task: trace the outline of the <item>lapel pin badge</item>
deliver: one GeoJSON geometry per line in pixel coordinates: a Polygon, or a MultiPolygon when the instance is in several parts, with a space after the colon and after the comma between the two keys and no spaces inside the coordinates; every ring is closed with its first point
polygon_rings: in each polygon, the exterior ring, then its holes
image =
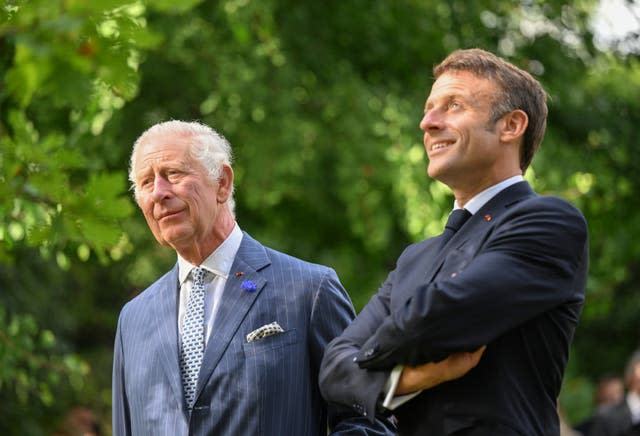
{"type": "Polygon", "coordinates": [[[241,286],[244,291],[249,292],[254,292],[257,290],[257,286],[256,285],[253,281],[249,280],[246,280],[242,282],[241,286]]]}
{"type": "Polygon", "coordinates": [[[487,222],[492,220],[492,216],[489,214],[488,214],[484,215],[485,222],[486,220],[487,222]]]}
{"type": "Polygon", "coordinates": [[[236,277],[240,277],[244,275],[244,272],[242,271],[238,271],[235,273],[236,277]]]}

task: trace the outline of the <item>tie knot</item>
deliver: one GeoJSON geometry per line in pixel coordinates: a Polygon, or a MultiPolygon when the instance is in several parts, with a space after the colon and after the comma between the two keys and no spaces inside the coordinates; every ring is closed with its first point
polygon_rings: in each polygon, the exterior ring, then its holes
{"type": "Polygon", "coordinates": [[[473,215],[467,210],[462,208],[460,209],[456,209],[451,212],[446,223],[445,228],[455,232],[473,215]]]}
{"type": "Polygon", "coordinates": [[[194,284],[196,283],[200,284],[204,284],[207,271],[205,268],[200,267],[196,267],[191,270],[191,272],[192,278],[194,282],[194,284]]]}

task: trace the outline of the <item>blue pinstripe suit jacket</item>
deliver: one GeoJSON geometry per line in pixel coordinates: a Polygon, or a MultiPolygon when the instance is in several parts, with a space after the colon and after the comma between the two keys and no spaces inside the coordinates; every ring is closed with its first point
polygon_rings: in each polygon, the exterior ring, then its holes
{"type": "Polygon", "coordinates": [[[184,399],[178,360],[178,275],[177,266],[124,306],[120,316],[116,335],[113,374],[113,435],[122,435],[224,435],[307,436],[326,435],[329,426],[338,435],[394,435],[393,427],[387,422],[377,421],[373,424],[349,411],[328,407],[320,395],[317,381],[320,364],[325,346],[344,329],[355,316],[350,300],[332,269],[308,263],[264,247],[245,233],[225,288],[206,349],[199,377],[196,402],[192,414],[188,413],[184,399]],[[257,328],[276,320],[286,332],[247,343],[246,335],[257,328]],[[253,292],[244,291],[241,284],[250,279],[258,288],[253,292]]]}

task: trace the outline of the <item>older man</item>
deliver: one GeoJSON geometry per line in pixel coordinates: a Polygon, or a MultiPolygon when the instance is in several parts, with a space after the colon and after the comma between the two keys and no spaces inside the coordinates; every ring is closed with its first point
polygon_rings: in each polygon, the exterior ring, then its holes
{"type": "Polygon", "coordinates": [[[334,434],[394,435],[393,425],[387,420],[368,421],[346,409],[328,406],[321,397],[317,383],[319,367],[326,344],[340,333],[354,317],[354,310],[334,271],[326,267],[305,262],[265,247],[239,229],[233,214],[233,173],[228,142],[209,127],[198,123],[171,121],[155,125],[142,134],[135,143],[131,157],[130,176],[136,199],[153,234],[160,244],[170,247],[177,253],[176,265],[122,309],[117,328],[113,374],[113,435],[198,435],[325,436],[329,427],[334,434]]]}

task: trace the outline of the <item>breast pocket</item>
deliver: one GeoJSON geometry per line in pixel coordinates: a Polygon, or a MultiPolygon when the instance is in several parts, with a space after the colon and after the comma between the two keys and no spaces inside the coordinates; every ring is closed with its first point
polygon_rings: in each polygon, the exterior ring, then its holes
{"type": "Polygon", "coordinates": [[[296,329],[292,329],[287,331],[272,335],[243,344],[243,348],[245,356],[248,357],[291,345],[296,343],[298,340],[298,333],[296,329]]]}
{"type": "Polygon", "coordinates": [[[299,331],[294,329],[243,344],[244,359],[243,364],[246,376],[247,384],[261,393],[257,398],[262,410],[269,398],[277,398],[283,396],[292,377],[303,360],[300,351],[306,347],[298,346],[299,331]]]}

